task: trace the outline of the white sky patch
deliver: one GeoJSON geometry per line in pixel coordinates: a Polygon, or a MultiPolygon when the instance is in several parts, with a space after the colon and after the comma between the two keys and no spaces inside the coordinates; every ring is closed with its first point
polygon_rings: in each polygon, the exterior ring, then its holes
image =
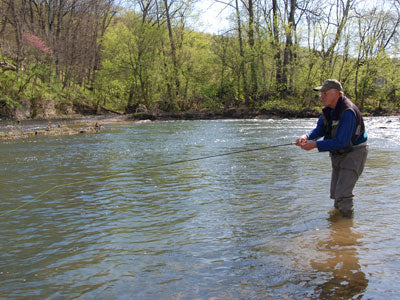
{"type": "Polygon", "coordinates": [[[194,26],[197,31],[216,34],[223,32],[229,29],[229,22],[228,18],[232,11],[232,9],[221,3],[216,2],[212,0],[202,0],[196,3],[196,9],[199,15],[199,19],[198,23],[194,26]]]}

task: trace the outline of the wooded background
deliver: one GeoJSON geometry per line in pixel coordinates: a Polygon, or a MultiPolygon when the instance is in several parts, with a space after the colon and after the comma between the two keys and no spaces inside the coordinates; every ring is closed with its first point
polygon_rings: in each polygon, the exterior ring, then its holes
{"type": "Polygon", "coordinates": [[[348,96],[365,111],[380,109],[396,110],[400,105],[400,73],[399,50],[400,0],[369,1],[345,0],[213,0],[225,5],[232,13],[229,20],[230,28],[217,34],[200,33],[195,29],[196,17],[195,0],[0,0],[0,113],[10,117],[16,108],[27,107],[30,113],[26,117],[37,117],[50,101],[58,111],[67,113],[80,108],[94,112],[106,109],[128,112],[158,111],[216,110],[239,107],[272,109],[277,108],[297,109],[320,106],[321,102],[312,88],[328,78],[336,78],[341,81],[348,96]]]}

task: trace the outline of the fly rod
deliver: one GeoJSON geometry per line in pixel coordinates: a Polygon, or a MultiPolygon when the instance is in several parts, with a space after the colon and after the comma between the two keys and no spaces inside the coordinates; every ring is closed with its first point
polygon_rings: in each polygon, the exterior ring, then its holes
{"type": "Polygon", "coordinates": [[[110,175],[96,177],[79,181],[62,184],[56,185],[45,191],[40,194],[34,198],[22,204],[15,208],[0,214],[0,217],[7,215],[18,210],[39,199],[50,192],[60,187],[64,187],[86,183],[98,180],[104,180],[106,179],[122,177],[128,174],[137,173],[142,171],[164,167],[169,166],[208,159],[237,154],[246,153],[287,146],[292,145],[296,145],[295,142],[288,143],[268,146],[250,149],[229,152],[207,156],[199,157],[191,159],[175,161],[173,162],[162,164],[149,166],[135,169],[128,171],[117,173],[110,175]]]}

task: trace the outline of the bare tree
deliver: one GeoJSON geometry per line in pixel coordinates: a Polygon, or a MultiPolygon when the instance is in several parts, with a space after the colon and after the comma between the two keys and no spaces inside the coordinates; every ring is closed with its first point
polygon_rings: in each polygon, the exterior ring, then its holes
{"type": "Polygon", "coordinates": [[[320,39],[321,55],[323,62],[321,68],[322,69],[321,76],[321,81],[328,77],[332,77],[334,69],[334,65],[333,65],[335,50],[341,40],[343,31],[349,19],[350,13],[353,8],[357,0],[338,0],[334,1],[330,1],[320,10],[321,14],[318,24],[320,28],[321,35],[320,39]]]}
{"type": "MultiPolygon", "coordinates": [[[[8,53],[16,63],[16,68],[17,70],[21,69],[21,65],[23,60],[23,42],[24,20],[24,7],[20,5],[17,1],[11,0],[2,0],[4,17],[3,18],[3,26],[6,26],[8,22],[12,26],[14,33],[15,51],[8,53]]],[[[4,31],[4,28],[1,30],[4,31]]]]}
{"type": "Polygon", "coordinates": [[[390,46],[391,42],[399,36],[398,31],[400,23],[400,11],[395,7],[390,11],[381,10],[377,7],[373,8],[363,12],[357,12],[358,34],[359,40],[357,58],[355,65],[355,80],[354,91],[357,102],[358,100],[363,108],[366,95],[372,92],[374,85],[370,83],[375,80],[374,73],[376,73],[372,64],[371,66],[371,58],[375,58],[384,53],[390,46]],[[361,77],[360,72],[364,66],[364,76],[361,77]]]}

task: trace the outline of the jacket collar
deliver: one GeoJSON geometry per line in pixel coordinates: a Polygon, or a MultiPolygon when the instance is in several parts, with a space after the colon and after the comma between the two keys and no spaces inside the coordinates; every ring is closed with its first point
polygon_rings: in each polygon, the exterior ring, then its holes
{"type": "Polygon", "coordinates": [[[333,109],[329,107],[326,106],[323,110],[323,112],[325,116],[327,119],[338,120],[340,119],[340,113],[344,104],[345,98],[346,97],[342,96],[338,99],[335,109],[333,109]]]}

